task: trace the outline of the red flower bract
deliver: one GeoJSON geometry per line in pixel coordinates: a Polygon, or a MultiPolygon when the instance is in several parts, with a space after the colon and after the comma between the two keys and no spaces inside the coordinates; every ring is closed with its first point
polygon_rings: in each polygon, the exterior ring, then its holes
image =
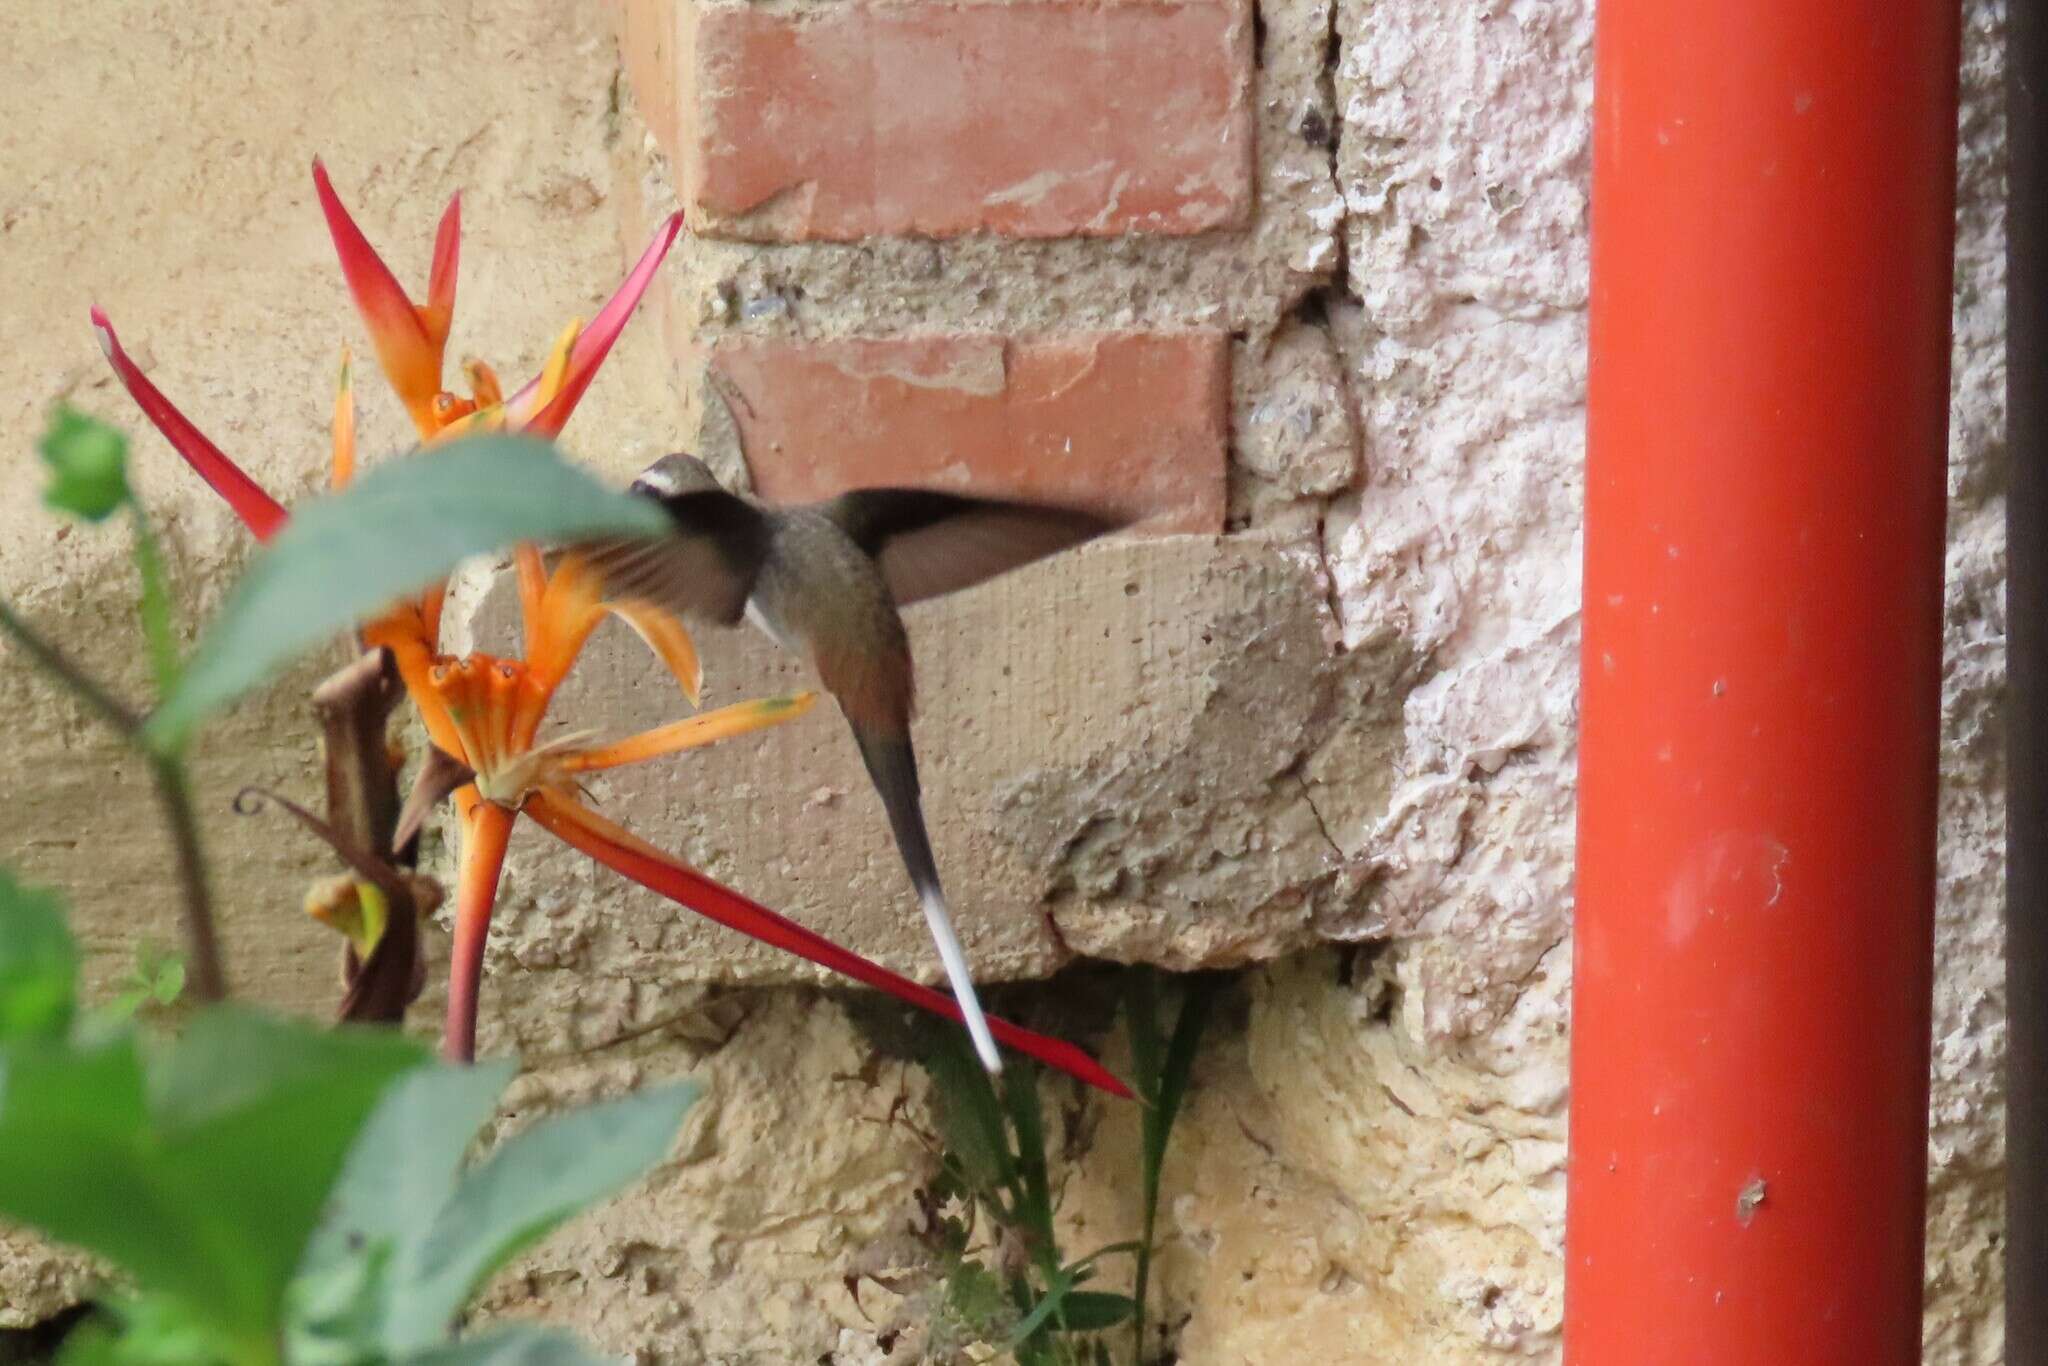
{"type": "MultiPolygon", "coordinates": [[[[548,572],[536,547],[520,546],[514,555],[525,631],[524,659],[444,656],[438,650],[442,586],[400,603],[360,628],[364,643],[390,650],[432,743],[468,769],[472,779],[454,792],[461,842],[445,1053],[465,1060],[472,1055],[484,943],[510,836],[521,813],[600,864],[709,919],[956,1022],[961,1016],[951,997],[897,975],[751,901],[598,815],[579,799],[576,775],[665,755],[797,718],[814,701],[810,693],[738,703],[599,747],[577,735],[538,739],[549,704],[601,618],[619,616],[649,644],[694,705],[700,682],[695,648],[681,622],[647,602],[605,600],[595,573],[573,555],[548,572]]],[[[681,229],[680,214],[665,221],[631,272],[587,329],[573,324],[560,337],[542,373],[505,400],[489,367],[470,362],[471,395],[465,399],[442,388],[443,354],[451,326],[460,248],[460,197],[451,199],[437,233],[425,305],[414,304],[343,206],[323,166],[314,162],[315,186],[342,268],[382,368],[428,446],[467,431],[504,427],[552,438],[560,434],[681,229]]],[[[125,353],[106,315],[95,306],[91,319],[114,372],[155,426],[261,541],[274,536],[289,514],[172,405],[125,353]]],[[[991,1019],[998,1040],[1112,1095],[1129,1096],[1125,1085],[1076,1046],[991,1019]]],[[[334,408],[332,484],[345,486],[356,466],[352,378],[345,354],[334,408]]]]}

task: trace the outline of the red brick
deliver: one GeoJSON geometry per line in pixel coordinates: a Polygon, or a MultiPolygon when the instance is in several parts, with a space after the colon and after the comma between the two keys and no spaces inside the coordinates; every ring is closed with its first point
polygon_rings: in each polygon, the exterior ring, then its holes
{"type": "Polygon", "coordinates": [[[1152,532],[1220,532],[1224,513],[1229,391],[1227,337],[1221,332],[1132,332],[1005,338],[986,335],[949,335],[885,339],[724,341],[715,346],[710,362],[738,426],[756,491],[772,501],[801,502],[859,486],[909,486],[1058,501],[1123,512],[1152,532]]]}
{"type": "Polygon", "coordinates": [[[694,7],[686,0],[627,0],[624,47],[641,106],[675,166],[693,231],[758,240],[849,240],[875,234],[946,236],[981,231],[1024,237],[1196,232],[1245,223],[1252,202],[1251,31],[1249,0],[1013,0],[1009,3],[848,3],[806,13],[773,13],[747,4],[694,7]]]}

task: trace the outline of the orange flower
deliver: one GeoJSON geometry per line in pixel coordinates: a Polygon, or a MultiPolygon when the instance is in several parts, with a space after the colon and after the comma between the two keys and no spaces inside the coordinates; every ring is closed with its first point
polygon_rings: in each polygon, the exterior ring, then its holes
{"type": "MultiPolygon", "coordinates": [[[[445,584],[396,604],[359,628],[364,644],[389,650],[432,743],[467,773],[453,793],[461,837],[445,1053],[466,1061],[472,1054],[483,950],[511,832],[521,813],[599,862],[699,914],[957,1022],[961,1016],[951,997],[898,976],[760,906],[611,823],[579,800],[578,775],[656,758],[797,718],[815,701],[810,692],[747,702],[680,720],[610,744],[591,744],[587,732],[539,739],[549,706],[596,626],[609,614],[623,620],[650,646],[694,706],[699,696],[702,668],[682,622],[650,603],[604,599],[597,574],[573,554],[548,571],[538,548],[519,545],[513,553],[525,635],[522,657],[446,656],[438,648],[445,584]]],[[[573,323],[563,332],[541,374],[507,399],[489,367],[470,361],[468,398],[442,389],[443,354],[452,319],[460,234],[459,197],[450,201],[437,235],[425,305],[414,305],[348,214],[316,160],[314,183],[348,283],[382,368],[428,447],[471,431],[504,429],[558,436],[680,231],[680,215],[666,221],[627,278],[587,328],[573,323]]],[[[113,369],[153,423],[259,537],[267,541],[285,523],[288,513],[179,413],[128,358],[104,313],[95,307],[92,320],[113,369]]],[[[1101,1089],[1128,1096],[1122,1083],[1073,1045],[992,1019],[997,1039],[1101,1089]]],[[[352,367],[344,350],[332,421],[331,487],[345,488],[357,467],[352,367]]]]}

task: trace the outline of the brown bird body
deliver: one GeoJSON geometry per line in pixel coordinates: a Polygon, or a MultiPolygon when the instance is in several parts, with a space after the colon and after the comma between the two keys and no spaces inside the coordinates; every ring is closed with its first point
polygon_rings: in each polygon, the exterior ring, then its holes
{"type": "Polygon", "coordinates": [[[677,453],[653,464],[633,483],[633,491],[661,502],[675,524],[675,534],[654,540],[616,541],[585,547],[616,595],[648,598],[678,612],[730,626],[747,618],[779,645],[807,658],[848,719],[978,1051],[989,1072],[1001,1067],[952,924],[923,819],[910,726],[915,700],[912,654],[899,609],[909,603],[952,592],[1113,530],[1117,524],[1080,510],[901,489],[858,490],[815,505],[767,508],[725,491],[697,458],[677,453]]]}

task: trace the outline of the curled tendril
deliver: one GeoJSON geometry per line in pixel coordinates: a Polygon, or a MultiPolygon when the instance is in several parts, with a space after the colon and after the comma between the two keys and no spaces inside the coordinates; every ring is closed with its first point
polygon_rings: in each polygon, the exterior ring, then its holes
{"type": "Polygon", "coordinates": [[[259,785],[248,785],[239,790],[233,799],[232,808],[239,816],[259,815],[267,806],[276,806],[289,814],[347,864],[355,873],[373,884],[399,907],[411,910],[415,902],[411,887],[391,864],[376,857],[339,832],[328,822],[301,805],[270,788],[259,785]]]}

